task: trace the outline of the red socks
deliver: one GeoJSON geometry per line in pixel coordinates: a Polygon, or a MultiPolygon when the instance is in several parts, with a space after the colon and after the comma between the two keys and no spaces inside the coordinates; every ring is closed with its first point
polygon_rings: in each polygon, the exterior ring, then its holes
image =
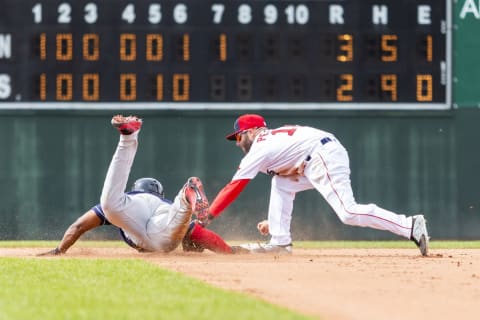
{"type": "Polygon", "coordinates": [[[207,249],[217,253],[224,253],[228,254],[232,253],[232,249],[219,235],[212,231],[203,227],[196,223],[195,224],[191,232],[190,237],[191,241],[207,249]]]}

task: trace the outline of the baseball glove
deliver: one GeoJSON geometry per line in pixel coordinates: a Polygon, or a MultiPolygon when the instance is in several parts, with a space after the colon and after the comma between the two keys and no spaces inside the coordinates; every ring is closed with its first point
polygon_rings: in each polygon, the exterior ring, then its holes
{"type": "Polygon", "coordinates": [[[182,240],[182,247],[184,252],[203,252],[205,248],[201,245],[192,241],[191,237],[191,233],[195,225],[195,221],[192,221],[187,232],[182,240]]]}
{"type": "Polygon", "coordinates": [[[197,244],[190,239],[190,237],[186,236],[185,236],[182,241],[182,247],[184,252],[203,252],[205,248],[202,246],[198,244],[197,244]]]}

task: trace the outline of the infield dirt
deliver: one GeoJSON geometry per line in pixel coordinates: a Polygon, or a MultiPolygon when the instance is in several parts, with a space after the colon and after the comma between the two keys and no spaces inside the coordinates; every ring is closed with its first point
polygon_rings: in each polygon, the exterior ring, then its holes
{"type": "MultiPolygon", "coordinates": [[[[454,319],[478,319],[480,302],[480,249],[457,249],[431,250],[430,257],[421,257],[416,249],[295,249],[291,256],[280,256],[253,254],[231,256],[214,254],[210,252],[198,253],[185,253],[180,250],[167,254],[149,253],[138,253],[129,248],[93,248],[73,247],[63,258],[140,258],[165,268],[183,273],[222,288],[246,293],[272,303],[306,314],[329,320],[364,319],[374,320],[421,319],[449,320],[454,319]]],[[[45,248],[0,248],[0,256],[31,257],[46,250],[45,248]]]]}

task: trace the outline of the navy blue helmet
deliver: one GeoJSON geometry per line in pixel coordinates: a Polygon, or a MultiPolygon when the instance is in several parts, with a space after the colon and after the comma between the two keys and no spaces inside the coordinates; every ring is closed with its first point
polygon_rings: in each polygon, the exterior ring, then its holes
{"type": "Polygon", "coordinates": [[[153,178],[141,178],[137,180],[136,180],[133,185],[131,191],[140,192],[145,192],[149,193],[154,194],[162,198],[164,198],[164,190],[162,184],[157,180],[153,178]]]}

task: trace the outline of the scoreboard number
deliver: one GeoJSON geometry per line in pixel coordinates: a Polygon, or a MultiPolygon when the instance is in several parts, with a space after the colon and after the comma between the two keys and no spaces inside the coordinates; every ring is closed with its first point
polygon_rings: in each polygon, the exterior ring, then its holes
{"type": "Polygon", "coordinates": [[[379,0],[374,2],[362,0],[307,0],[303,1],[273,0],[136,0],[64,0],[60,2],[44,0],[0,0],[0,101],[0,109],[47,109],[54,108],[79,109],[126,108],[171,109],[272,109],[439,110],[451,108],[451,20],[451,5],[449,0],[379,0]]]}

